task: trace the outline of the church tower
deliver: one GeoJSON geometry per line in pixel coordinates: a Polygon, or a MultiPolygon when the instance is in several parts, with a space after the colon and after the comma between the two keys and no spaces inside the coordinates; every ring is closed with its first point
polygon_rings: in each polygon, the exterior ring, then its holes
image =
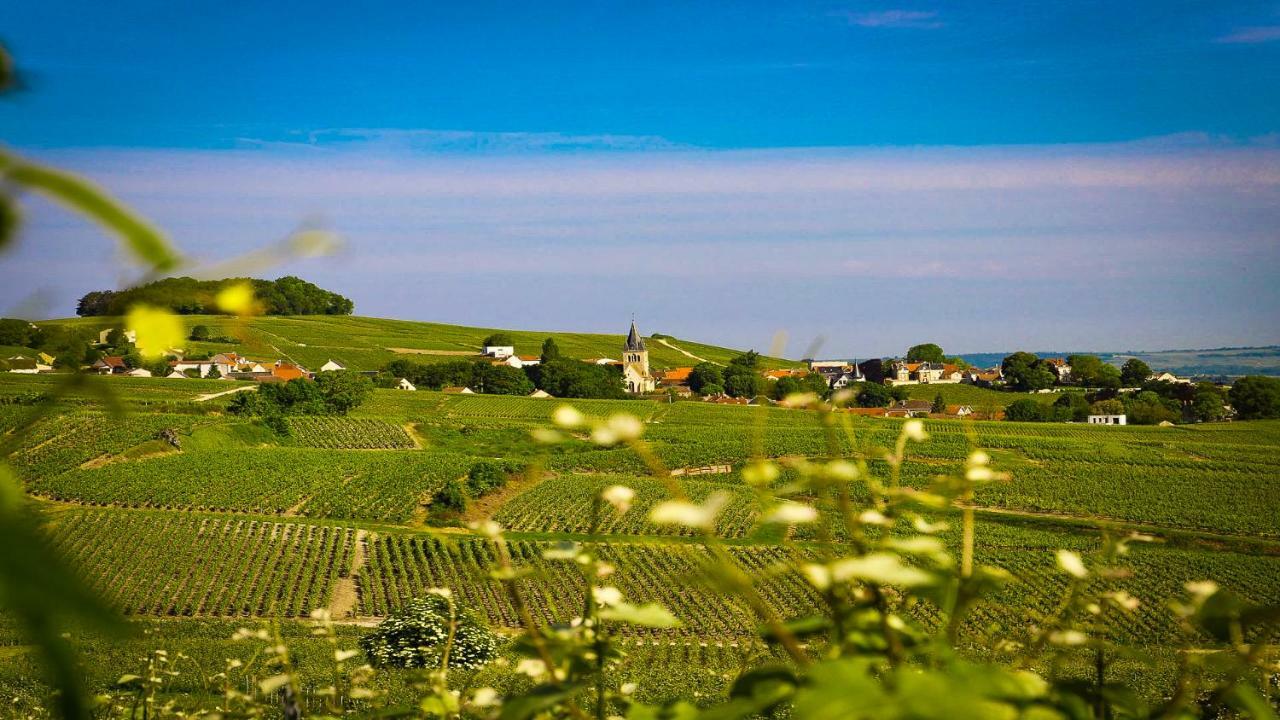
{"type": "Polygon", "coordinates": [[[653,392],[657,383],[650,373],[647,349],[643,340],[640,336],[633,319],[623,350],[623,374],[628,392],[635,393],[642,393],[653,392]]]}

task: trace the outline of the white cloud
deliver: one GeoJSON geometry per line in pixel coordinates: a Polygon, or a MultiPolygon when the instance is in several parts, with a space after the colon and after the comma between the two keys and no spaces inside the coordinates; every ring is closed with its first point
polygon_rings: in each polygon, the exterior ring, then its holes
{"type": "Polygon", "coordinates": [[[852,24],[870,28],[898,28],[921,29],[935,29],[943,27],[944,23],[938,19],[938,13],[934,11],[920,11],[897,9],[861,13],[851,12],[840,13],[852,24]]]}
{"type": "Polygon", "coordinates": [[[1231,33],[1217,38],[1215,42],[1229,44],[1254,44],[1270,42],[1280,40],[1280,25],[1271,25],[1269,26],[1256,26],[1239,28],[1231,33]]]}

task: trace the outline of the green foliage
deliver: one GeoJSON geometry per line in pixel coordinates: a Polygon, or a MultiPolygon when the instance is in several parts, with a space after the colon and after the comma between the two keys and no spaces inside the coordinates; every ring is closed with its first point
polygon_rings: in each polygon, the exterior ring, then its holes
{"type": "Polygon", "coordinates": [[[931,343],[926,343],[913,346],[908,350],[906,357],[906,362],[927,362],[941,364],[945,362],[946,360],[943,350],[939,345],[931,343]]]}
{"type": "Polygon", "coordinates": [[[527,374],[521,369],[503,365],[495,365],[487,363],[480,363],[475,366],[470,386],[474,391],[489,394],[525,396],[533,392],[536,388],[527,374]]]}
{"type": "Polygon", "coordinates": [[[509,475],[519,469],[511,463],[500,461],[482,461],[472,466],[467,475],[466,486],[467,495],[472,498],[478,498],[504,485],[509,475]]]}
{"type": "Polygon", "coordinates": [[[935,397],[931,406],[931,413],[946,413],[946,402],[944,397],[940,392],[935,397]]]}
{"type": "Polygon", "coordinates": [[[33,341],[37,332],[31,327],[31,323],[25,320],[9,318],[0,318],[0,345],[17,346],[29,346],[33,341]]]}
{"type": "Polygon", "coordinates": [[[1046,410],[1042,404],[1031,399],[1023,398],[1015,401],[1005,408],[1005,420],[1021,422],[1037,422],[1044,421],[1046,410]]]}
{"type": "Polygon", "coordinates": [[[1226,395],[1219,387],[1211,383],[1198,383],[1195,387],[1195,394],[1191,410],[1192,417],[1198,422],[1212,422],[1222,420],[1226,414],[1225,405],[1226,395]]]}
{"type": "Polygon", "coordinates": [[[1072,379],[1076,384],[1090,388],[1098,388],[1114,390],[1120,387],[1122,379],[1121,371],[1114,366],[1104,362],[1096,356],[1090,355],[1072,355],[1067,358],[1067,362],[1071,365],[1071,373],[1072,379]]]}
{"type": "Polygon", "coordinates": [[[562,356],[560,349],[554,338],[549,337],[544,340],[542,347],[540,358],[540,362],[545,363],[560,359],[562,356]]]}
{"type": "Polygon", "coordinates": [[[230,278],[218,280],[198,280],[188,277],[166,278],[121,291],[92,291],[81,298],[77,308],[77,315],[85,316],[122,315],[130,307],[139,304],[168,309],[173,312],[186,315],[219,313],[216,298],[221,290],[236,283],[248,282],[252,286],[255,298],[266,315],[350,315],[354,308],[351,300],[293,276],[286,276],[273,281],[245,278],[230,278]]]}
{"type": "Polygon", "coordinates": [[[1085,422],[1090,412],[1090,405],[1084,393],[1076,392],[1068,392],[1060,395],[1054,403],[1054,407],[1064,411],[1063,419],[1078,422],[1085,422]]]}
{"type": "Polygon", "coordinates": [[[212,334],[211,329],[206,325],[200,324],[192,327],[188,338],[193,341],[208,341],[212,334]]]}
{"type": "Polygon", "coordinates": [[[447,652],[447,666],[453,668],[472,669],[480,667],[498,654],[498,637],[480,624],[464,609],[456,607],[451,597],[432,594],[411,600],[403,608],[386,618],[377,628],[360,639],[360,645],[371,664],[377,667],[432,668],[443,664],[447,652]]]}
{"type": "Polygon", "coordinates": [[[1261,376],[1247,376],[1234,381],[1228,394],[1229,401],[1240,419],[1248,420],[1280,417],[1280,379],[1261,376]]]}
{"type": "Polygon", "coordinates": [[[236,394],[227,408],[231,413],[244,416],[255,415],[267,417],[291,415],[345,415],[365,401],[372,394],[373,384],[370,379],[354,371],[342,370],[322,373],[314,381],[303,378],[294,379],[284,383],[261,383],[256,392],[244,392],[236,394]]]}
{"type": "Polygon", "coordinates": [[[528,374],[537,387],[558,398],[622,399],[627,396],[623,388],[619,369],[613,366],[589,364],[569,359],[562,359],[528,368],[528,374]]]}
{"type": "Polygon", "coordinates": [[[801,377],[783,377],[766,385],[771,385],[769,396],[780,401],[790,395],[798,393],[811,393],[822,399],[831,393],[829,386],[825,378],[820,373],[811,373],[801,377]]]}
{"type": "Polygon", "coordinates": [[[514,346],[515,342],[513,338],[509,333],[501,332],[497,332],[486,336],[481,343],[482,347],[497,346],[514,346]]]}
{"type": "Polygon", "coordinates": [[[1120,379],[1124,387],[1137,387],[1143,385],[1152,374],[1152,371],[1148,364],[1137,358],[1129,358],[1123,365],[1120,370],[1120,379]]]}
{"type": "Polygon", "coordinates": [[[320,372],[314,382],[322,397],[328,412],[344,415],[361,405],[371,395],[373,388],[372,380],[360,373],[350,370],[320,372]]]}
{"type": "Polygon", "coordinates": [[[860,407],[886,407],[898,400],[906,399],[907,391],[901,387],[891,387],[879,383],[865,382],[856,385],[855,403],[860,407]]]}
{"type": "Polygon", "coordinates": [[[1125,405],[1121,400],[1113,398],[1095,401],[1091,406],[1091,414],[1098,415],[1116,415],[1125,414],[1125,405]]]}
{"type": "Polygon", "coordinates": [[[463,481],[456,478],[448,478],[433,493],[431,502],[432,510],[442,510],[460,513],[466,510],[469,499],[466,489],[466,485],[463,481]]]}
{"type": "Polygon", "coordinates": [[[1024,392],[1045,389],[1053,386],[1056,376],[1044,361],[1031,353],[1020,351],[1005,357],[1001,366],[1007,384],[1013,389],[1024,392]]]}
{"type": "Polygon", "coordinates": [[[693,367],[689,377],[689,385],[691,390],[696,393],[707,395],[717,394],[723,391],[724,376],[719,365],[708,362],[701,362],[693,367]],[[715,392],[707,390],[708,386],[721,389],[715,392]]]}

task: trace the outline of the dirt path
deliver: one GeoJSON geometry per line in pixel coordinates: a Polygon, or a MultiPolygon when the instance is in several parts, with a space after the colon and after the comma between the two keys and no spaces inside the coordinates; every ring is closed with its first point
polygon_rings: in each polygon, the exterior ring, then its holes
{"type": "Polygon", "coordinates": [[[485,495],[472,502],[462,516],[464,522],[484,520],[489,519],[493,513],[508,500],[536,486],[551,476],[547,475],[540,477],[530,478],[522,474],[511,479],[500,489],[485,495]]]}
{"type": "Polygon", "coordinates": [[[384,349],[400,354],[414,354],[425,355],[448,356],[476,356],[480,354],[476,351],[458,350],[439,350],[421,349],[397,347],[387,347],[384,349]]]}
{"type": "Polygon", "coordinates": [[[252,391],[256,390],[256,386],[240,386],[229,390],[216,393],[198,395],[193,399],[197,402],[204,402],[219,397],[245,391],[252,391]]]}
{"type": "Polygon", "coordinates": [[[356,582],[356,576],[365,564],[365,546],[368,533],[363,529],[358,529],[354,541],[355,545],[353,550],[351,564],[345,576],[336,579],[334,585],[329,608],[331,617],[335,620],[354,618],[357,608],[359,597],[356,582]]]}
{"type": "Polygon", "coordinates": [[[710,362],[715,365],[724,365],[721,363],[706,360],[670,343],[664,339],[658,338],[655,341],[690,358],[699,362],[710,362]]]}

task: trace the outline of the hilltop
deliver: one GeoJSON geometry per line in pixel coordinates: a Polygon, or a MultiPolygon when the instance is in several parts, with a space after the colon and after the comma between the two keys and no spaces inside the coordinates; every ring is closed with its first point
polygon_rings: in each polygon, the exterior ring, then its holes
{"type": "MultiPolygon", "coordinates": [[[[313,315],[309,316],[263,316],[242,320],[222,315],[183,315],[187,330],[199,325],[207,326],[214,337],[226,336],[239,340],[237,345],[218,342],[188,342],[187,353],[216,352],[231,349],[255,359],[287,358],[308,367],[318,367],[330,359],[356,370],[374,370],[397,358],[410,358],[418,362],[448,361],[477,355],[486,336],[501,331],[513,337],[517,354],[537,356],[546,337],[554,338],[564,356],[582,359],[596,357],[619,358],[626,335],[545,331],[512,330],[354,316],[313,315]]],[[[723,365],[744,351],[664,336],[646,338],[652,368],[659,369],[693,365],[704,360],[723,365]]],[[[98,331],[120,326],[120,317],[103,316],[45,321],[39,324],[70,326],[98,331]]],[[[801,367],[799,362],[775,358],[761,358],[764,368],[801,367]]]]}

